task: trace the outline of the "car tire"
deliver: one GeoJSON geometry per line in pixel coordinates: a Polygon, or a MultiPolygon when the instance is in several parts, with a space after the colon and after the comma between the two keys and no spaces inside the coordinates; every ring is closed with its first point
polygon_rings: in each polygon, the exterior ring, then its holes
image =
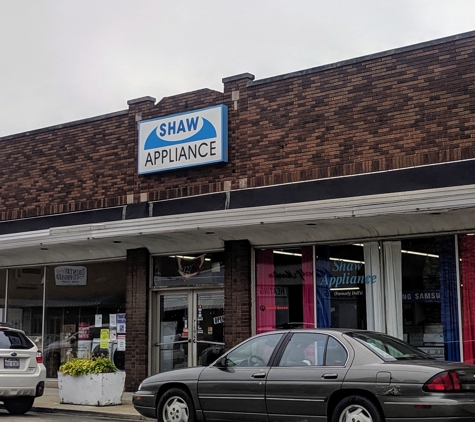
{"type": "Polygon", "coordinates": [[[335,408],[332,417],[331,422],[383,422],[384,420],[380,412],[373,402],[365,397],[361,396],[349,396],[340,401],[335,408]]]}
{"type": "Polygon", "coordinates": [[[21,415],[27,412],[32,408],[35,398],[31,396],[22,396],[24,397],[10,398],[4,400],[4,407],[10,414],[15,415],[21,415]]]}
{"type": "Polygon", "coordinates": [[[157,408],[157,422],[166,422],[170,421],[177,422],[195,422],[196,419],[195,414],[195,408],[191,398],[184,390],[176,388],[172,388],[163,395],[159,401],[157,408]]]}

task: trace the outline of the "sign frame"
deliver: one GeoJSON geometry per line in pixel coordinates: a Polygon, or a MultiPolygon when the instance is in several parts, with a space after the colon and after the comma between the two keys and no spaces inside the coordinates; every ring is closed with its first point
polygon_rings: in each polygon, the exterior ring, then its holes
{"type": "Polygon", "coordinates": [[[138,140],[137,169],[139,175],[194,167],[228,161],[228,109],[226,105],[222,104],[215,106],[174,114],[152,119],[138,121],[138,140]]]}

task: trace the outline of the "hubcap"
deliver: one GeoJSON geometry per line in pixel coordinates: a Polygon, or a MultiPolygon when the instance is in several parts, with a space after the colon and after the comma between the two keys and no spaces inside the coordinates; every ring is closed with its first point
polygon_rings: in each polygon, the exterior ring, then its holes
{"type": "Polygon", "coordinates": [[[164,406],[163,411],[163,417],[164,421],[169,422],[187,422],[189,418],[189,412],[188,407],[185,401],[180,397],[171,397],[164,406]]]}
{"type": "Polygon", "coordinates": [[[367,410],[363,407],[359,405],[353,404],[355,405],[351,405],[344,409],[339,418],[339,422],[372,422],[373,420],[371,416],[367,410]]]}

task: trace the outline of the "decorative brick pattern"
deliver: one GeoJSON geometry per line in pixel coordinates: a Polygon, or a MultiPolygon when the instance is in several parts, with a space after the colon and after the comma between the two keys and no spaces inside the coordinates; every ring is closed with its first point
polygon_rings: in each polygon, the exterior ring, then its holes
{"type": "Polygon", "coordinates": [[[475,105],[474,38],[467,38],[367,60],[359,61],[319,71],[307,72],[265,83],[251,83],[248,89],[249,106],[247,124],[238,128],[238,138],[247,138],[248,149],[241,148],[243,159],[237,157],[238,162],[245,161],[249,164],[240,177],[248,177],[248,186],[259,186],[388,170],[466,159],[475,157],[473,142],[475,135],[475,105]]]}
{"type": "Polygon", "coordinates": [[[471,34],[416,46],[259,81],[252,81],[252,75],[246,74],[224,79],[224,93],[205,89],[165,98],[155,104],[150,97],[129,102],[129,109],[100,117],[1,138],[0,158],[2,165],[0,176],[2,191],[0,198],[0,219],[4,220],[122,205],[132,197],[136,203],[147,194],[150,201],[222,191],[231,183],[231,189],[269,185],[381,171],[474,158],[475,118],[475,37],[471,34]],[[137,120],[155,118],[223,103],[229,108],[229,163],[137,176],[137,120]]]}

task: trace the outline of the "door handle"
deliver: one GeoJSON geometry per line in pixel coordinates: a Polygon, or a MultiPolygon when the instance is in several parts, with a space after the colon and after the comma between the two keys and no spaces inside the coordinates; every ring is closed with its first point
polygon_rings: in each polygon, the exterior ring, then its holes
{"type": "Polygon", "coordinates": [[[321,377],[324,379],[336,379],[338,378],[338,374],[334,373],[330,373],[332,374],[325,374],[321,377]]]}
{"type": "Polygon", "coordinates": [[[251,376],[254,378],[264,378],[266,377],[266,373],[260,372],[256,373],[251,376]]]}

